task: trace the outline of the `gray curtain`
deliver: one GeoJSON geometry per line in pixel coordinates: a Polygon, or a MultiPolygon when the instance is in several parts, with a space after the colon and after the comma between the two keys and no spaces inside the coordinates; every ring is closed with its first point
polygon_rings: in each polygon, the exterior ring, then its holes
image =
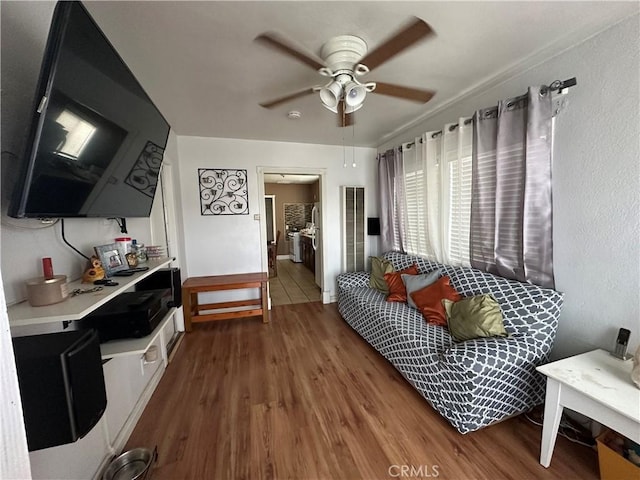
{"type": "Polygon", "coordinates": [[[404,251],[403,233],[405,230],[403,224],[405,218],[404,211],[404,171],[401,151],[399,147],[378,155],[378,180],[379,184],[381,243],[382,252],[393,250],[404,251]]]}
{"type": "Polygon", "coordinates": [[[530,87],[527,95],[502,101],[495,107],[477,111],[474,117],[470,258],[473,267],[505,277],[546,287],[554,287],[552,256],[552,207],[551,184],[552,128],[552,111],[551,92],[544,88],[545,94],[541,94],[541,87],[530,87]]]}

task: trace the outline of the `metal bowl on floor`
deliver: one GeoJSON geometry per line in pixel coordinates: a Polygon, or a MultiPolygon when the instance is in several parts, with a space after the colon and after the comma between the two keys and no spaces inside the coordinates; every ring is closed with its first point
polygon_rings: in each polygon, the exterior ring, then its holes
{"type": "Polygon", "coordinates": [[[135,448],[124,453],[112,460],[103,475],[102,480],[142,480],[146,478],[151,468],[152,463],[157,459],[157,446],[153,451],[145,448],[135,448]]]}

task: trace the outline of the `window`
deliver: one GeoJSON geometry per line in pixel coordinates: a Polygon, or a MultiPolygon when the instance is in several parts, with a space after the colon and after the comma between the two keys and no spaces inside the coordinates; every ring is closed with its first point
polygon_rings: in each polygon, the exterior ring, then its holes
{"type": "Polygon", "coordinates": [[[453,265],[470,265],[469,251],[471,189],[472,125],[469,119],[460,119],[460,123],[446,125],[442,132],[429,132],[412,144],[403,146],[403,156],[406,210],[405,229],[405,249],[408,253],[422,255],[430,259],[453,265]]]}
{"type": "Polygon", "coordinates": [[[462,119],[458,125],[449,125],[445,126],[443,145],[445,162],[447,167],[444,186],[447,191],[447,197],[444,201],[446,206],[445,227],[445,252],[448,257],[448,264],[470,266],[469,249],[471,201],[472,145],[472,126],[470,122],[467,126],[462,119]]]}

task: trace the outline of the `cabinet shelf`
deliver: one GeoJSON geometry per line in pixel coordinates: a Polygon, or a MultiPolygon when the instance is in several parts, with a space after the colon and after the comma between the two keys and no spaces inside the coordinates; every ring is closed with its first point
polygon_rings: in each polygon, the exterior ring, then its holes
{"type": "MultiPolygon", "coordinates": [[[[145,266],[150,267],[147,271],[135,273],[129,277],[113,277],[120,284],[115,287],[105,287],[100,291],[78,295],[74,297],[70,297],[64,301],[53,305],[33,307],[26,300],[8,308],[10,327],[17,327],[66,321],[79,320],[103,305],[116,296],[132,287],[138,282],[152,274],[161,268],[170,264],[174,260],[171,258],[148,260],[145,266]]],[[[91,288],[92,284],[83,284],[80,279],[67,284],[70,292],[76,289],[84,289],[91,288]]]]}
{"type": "Polygon", "coordinates": [[[169,320],[170,320],[178,308],[171,307],[160,322],[150,334],[141,338],[113,340],[101,344],[100,347],[103,361],[114,357],[139,354],[140,355],[144,354],[156,339],[169,320]]]}

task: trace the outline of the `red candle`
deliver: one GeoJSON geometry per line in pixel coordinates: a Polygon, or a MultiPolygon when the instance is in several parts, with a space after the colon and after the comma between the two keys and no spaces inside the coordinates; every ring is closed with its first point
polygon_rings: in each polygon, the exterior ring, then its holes
{"type": "Polygon", "coordinates": [[[46,258],[42,258],[43,272],[45,279],[53,279],[54,277],[53,269],[52,265],[52,261],[50,257],[44,257],[46,258]]]}

